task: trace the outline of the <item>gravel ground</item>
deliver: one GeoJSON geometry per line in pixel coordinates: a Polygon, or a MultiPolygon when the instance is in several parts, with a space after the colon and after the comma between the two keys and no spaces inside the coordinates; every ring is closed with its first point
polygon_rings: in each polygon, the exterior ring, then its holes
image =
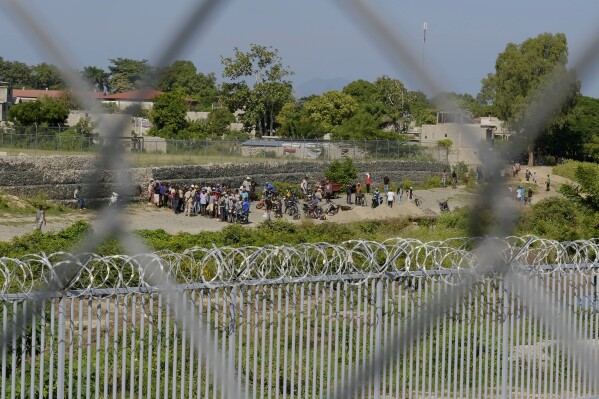
{"type": "MultiPolygon", "coordinates": [[[[448,187],[428,190],[420,190],[414,191],[415,197],[421,200],[422,204],[418,208],[413,202],[407,201],[405,194],[403,201],[397,203],[391,208],[384,204],[373,210],[370,206],[359,206],[351,205],[352,210],[342,211],[324,221],[314,221],[318,223],[325,223],[329,221],[344,223],[367,220],[410,216],[414,217],[423,216],[431,216],[439,213],[438,201],[448,200],[450,210],[470,204],[474,201],[475,195],[468,192],[462,187],[452,189],[448,187]]],[[[126,210],[124,216],[125,223],[131,230],[154,229],[162,229],[169,233],[187,232],[194,234],[204,231],[217,231],[228,225],[215,219],[199,216],[186,217],[182,214],[176,215],[171,211],[143,203],[130,205],[126,210]]],[[[35,215],[29,216],[3,216],[0,220],[0,241],[8,241],[13,238],[33,231],[35,227],[34,223],[35,215]]],[[[70,212],[64,215],[56,216],[47,216],[47,224],[42,231],[59,231],[79,220],[93,221],[98,216],[94,210],[84,210],[79,212],[70,212]]],[[[545,176],[551,171],[551,167],[534,167],[531,171],[537,171],[539,187],[538,193],[533,196],[533,203],[548,196],[556,195],[555,187],[567,180],[558,176],[552,176],[552,189],[548,192],[544,191],[545,176]]],[[[252,204],[248,228],[254,227],[264,220],[264,211],[255,209],[255,204],[252,204]]],[[[338,204],[345,205],[345,195],[334,201],[338,204]]],[[[288,215],[283,217],[295,223],[300,223],[305,219],[304,215],[299,221],[293,221],[288,215]]],[[[519,180],[512,180],[511,185],[517,184],[519,180]]],[[[368,205],[372,196],[366,197],[368,205]]],[[[525,172],[521,171],[522,177],[525,172]]]]}

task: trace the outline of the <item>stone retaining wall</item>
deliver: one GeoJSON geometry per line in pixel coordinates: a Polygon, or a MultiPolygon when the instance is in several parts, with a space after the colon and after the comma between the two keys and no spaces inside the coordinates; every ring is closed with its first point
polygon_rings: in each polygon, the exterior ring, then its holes
{"type": "MultiPolygon", "coordinates": [[[[52,156],[40,157],[18,156],[0,157],[0,187],[3,193],[20,196],[32,196],[39,192],[45,192],[49,198],[56,200],[71,200],[74,189],[79,185],[83,186],[84,197],[107,198],[114,189],[115,174],[105,164],[99,169],[95,164],[97,158],[92,156],[52,156]],[[99,192],[91,193],[87,188],[90,182],[99,183],[99,192]]],[[[305,174],[312,180],[321,179],[328,162],[300,161],[291,162],[269,162],[265,163],[215,164],[161,167],[131,168],[131,177],[134,182],[136,195],[144,189],[151,178],[178,184],[193,184],[226,182],[233,186],[239,186],[246,176],[252,177],[260,184],[278,181],[298,184],[305,174]]],[[[364,182],[366,172],[370,173],[374,184],[382,184],[383,176],[388,175],[393,184],[408,178],[417,184],[432,175],[439,175],[449,166],[442,163],[417,161],[361,161],[354,163],[359,173],[358,181],[364,182]]]]}

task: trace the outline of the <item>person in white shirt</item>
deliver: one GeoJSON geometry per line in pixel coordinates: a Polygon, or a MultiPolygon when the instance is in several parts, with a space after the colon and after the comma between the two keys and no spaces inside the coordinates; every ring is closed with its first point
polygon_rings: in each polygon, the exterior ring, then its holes
{"type": "Polygon", "coordinates": [[[394,196],[395,196],[394,192],[391,190],[390,189],[387,193],[387,202],[388,206],[392,208],[394,200],[394,196]]]}
{"type": "Polygon", "coordinates": [[[300,184],[300,188],[301,192],[304,197],[307,196],[308,192],[307,188],[308,184],[307,180],[307,176],[306,175],[300,184]]]}

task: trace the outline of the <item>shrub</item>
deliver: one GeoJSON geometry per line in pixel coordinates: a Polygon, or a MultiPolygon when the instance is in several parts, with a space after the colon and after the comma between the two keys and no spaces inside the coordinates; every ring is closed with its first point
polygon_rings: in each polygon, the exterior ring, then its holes
{"type": "Polygon", "coordinates": [[[346,185],[354,181],[357,177],[357,170],[353,164],[353,161],[349,158],[345,158],[343,161],[335,160],[331,162],[324,172],[326,178],[334,182],[342,185],[346,185]]]}
{"type": "Polygon", "coordinates": [[[519,230],[521,234],[527,233],[562,241],[566,241],[575,240],[580,238],[592,236],[592,223],[580,211],[574,203],[563,197],[551,197],[542,200],[532,206],[530,210],[524,214],[519,224],[519,230]]]}
{"type": "Polygon", "coordinates": [[[50,200],[47,194],[43,192],[38,192],[33,196],[27,199],[27,202],[35,208],[37,209],[40,205],[45,211],[51,207],[50,202],[50,200]]]}
{"type": "Polygon", "coordinates": [[[409,189],[409,188],[414,186],[414,182],[412,180],[408,179],[403,179],[399,184],[399,186],[403,188],[404,190],[409,189]]]}
{"type": "MultiPolygon", "coordinates": [[[[457,174],[459,182],[463,181],[465,173],[470,171],[469,170],[469,166],[462,161],[461,161],[455,165],[454,168],[457,174]]],[[[470,174],[471,178],[472,177],[476,176],[474,174],[470,174]]]]}
{"type": "Polygon", "coordinates": [[[574,161],[569,160],[564,163],[556,166],[552,169],[552,173],[572,180],[576,180],[576,171],[578,166],[582,166],[594,168],[599,176],[599,165],[594,163],[574,161]]]}
{"type": "Polygon", "coordinates": [[[420,189],[426,189],[437,188],[442,186],[442,180],[441,176],[433,175],[435,176],[430,176],[425,179],[418,187],[420,189]]]}

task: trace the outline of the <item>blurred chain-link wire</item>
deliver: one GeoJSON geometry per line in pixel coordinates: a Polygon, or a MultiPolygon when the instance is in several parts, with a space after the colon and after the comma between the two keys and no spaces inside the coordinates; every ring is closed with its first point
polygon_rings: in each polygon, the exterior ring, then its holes
{"type": "MultiPolygon", "coordinates": [[[[475,247],[465,258],[439,257],[440,263],[448,259],[457,262],[456,267],[465,267],[460,262],[468,258],[468,267],[461,273],[459,282],[442,291],[409,325],[398,331],[388,344],[380,347],[372,354],[369,367],[349,373],[343,387],[331,393],[338,397],[358,396],[359,388],[378,376],[391,359],[404,354],[429,326],[462,300],[472,288],[481,283],[481,277],[491,274],[504,276],[505,290],[523,292],[522,299],[539,310],[538,319],[558,337],[562,345],[569,346],[572,359],[589,372],[599,367],[596,358],[586,344],[577,340],[580,335],[576,327],[568,324],[548,305],[543,303],[543,296],[526,290],[526,282],[514,277],[513,270],[520,257],[539,253],[531,250],[539,242],[533,238],[528,238],[514,247],[509,257],[505,257],[505,240],[479,239],[474,241],[475,247]]],[[[12,331],[4,331],[0,342],[5,349],[18,333],[25,330],[33,316],[41,312],[42,305],[53,293],[71,286],[82,276],[95,273],[85,265],[106,262],[92,255],[96,246],[110,235],[116,235],[131,258],[117,258],[136,270],[149,285],[158,287],[165,292],[168,304],[177,310],[175,314],[196,349],[203,352],[219,380],[222,394],[231,398],[241,393],[231,391],[236,384],[235,371],[215,349],[217,344],[179,290],[175,289],[173,278],[164,258],[150,253],[137,238],[122,228],[121,209],[112,207],[102,210],[93,231],[81,246],[73,251],[73,257],[53,265],[47,257],[36,260],[47,267],[46,274],[33,289],[28,289],[33,301],[18,318],[12,331]]],[[[358,0],[338,0],[338,5],[391,62],[410,74],[426,91],[434,93],[443,91],[444,85],[418,62],[418,57],[397,33],[389,27],[379,15],[372,4],[358,0]]],[[[31,39],[64,73],[64,77],[75,93],[84,93],[83,84],[72,67],[76,63],[56,35],[44,29],[44,25],[34,12],[23,3],[16,0],[3,0],[0,5],[22,24],[22,33],[30,35],[31,39]]],[[[497,201],[500,185],[497,174],[492,174],[471,217],[472,236],[487,235],[506,237],[514,230],[514,211],[507,202],[497,201]],[[479,214],[476,209],[490,211],[497,223],[481,230],[479,214]]],[[[218,18],[218,11],[226,2],[222,0],[204,0],[193,6],[179,25],[172,30],[172,36],[151,60],[156,65],[169,65],[212,18],[218,18]]],[[[97,173],[109,169],[118,175],[117,189],[123,194],[127,187],[131,187],[127,160],[116,139],[123,126],[115,126],[97,162],[97,173]]],[[[533,137],[565,99],[566,91],[557,75],[555,84],[548,85],[551,95],[544,91],[537,92],[537,100],[530,105],[534,110],[525,124],[533,137]]],[[[272,261],[273,252],[289,260],[280,251],[287,251],[290,258],[295,258],[297,249],[284,250],[268,247],[253,255],[234,253],[245,261],[246,268],[236,272],[242,275],[250,270],[265,273],[272,261]]],[[[596,34],[582,58],[572,66],[583,73],[589,73],[597,60],[599,38],[596,34]]],[[[335,259],[346,259],[341,267],[346,272],[353,267],[349,259],[367,249],[372,250],[373,243],[360,243],[347,253],[331,246],[321,253],[335,253],[335,259]]],[[[498,152],[481,148],[480,153],[486,170],[497,170],[505,160],[498,152]]],[[[97,110],[97,102],[84,96],[80,99],[88,110],[97,110]]],[[[97,188],[98,176],[90,176],[91,197],[97,188]]],[[[227,249],[223,249],[220,259],[224,261],[223,268],[227,268],[227,249]]],[[[597,376],[592,372],[592,387],[598,387],[597,376]]],[[[440,104],[447,109],[458,109],[457,104],[440,104]]],[[[388,272],[387,268],[378,267],[376,273],[388,272]]],[[[468,138],[474,145],[478,144],[473,136],[468,138]]],[[[595,244],[584,243],[581,247],[587,248],[595,244]]],[[[328,273],[339,273],[337,269],[329,269],[328,273]]],[[[197,256],[188,253],[180,256],[197,256]]]]}

